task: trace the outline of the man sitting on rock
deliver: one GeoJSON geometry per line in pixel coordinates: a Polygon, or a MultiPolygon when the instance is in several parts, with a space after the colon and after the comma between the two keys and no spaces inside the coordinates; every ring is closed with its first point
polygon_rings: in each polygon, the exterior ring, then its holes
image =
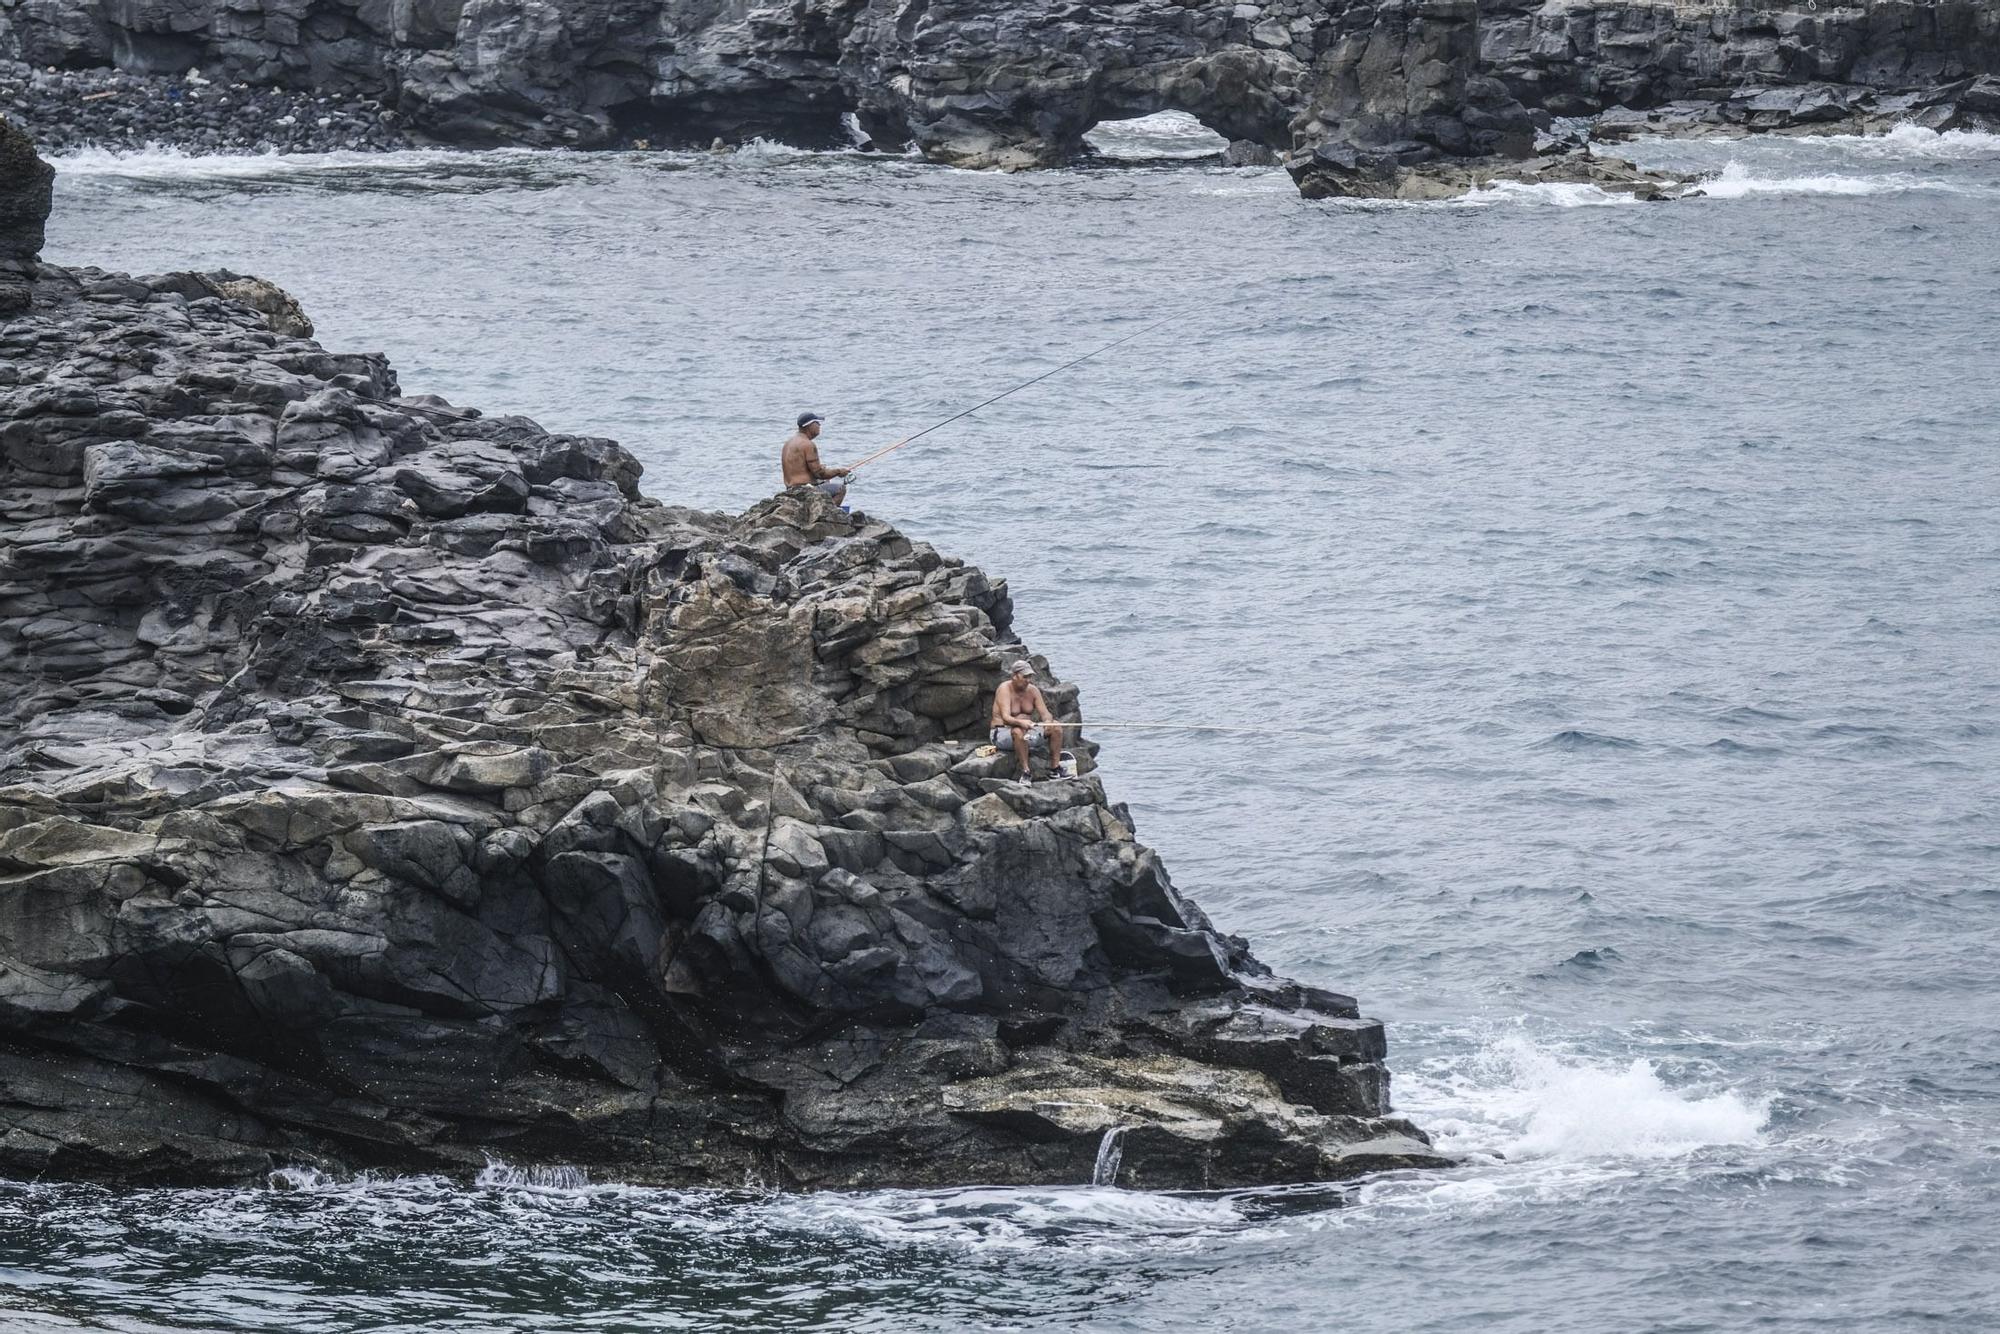
{"type": "Polygon", "coordinates": [[[1019,780],[1030,781],[1030,748],[1044,748],[1050,759],[1051,778],[1061,778],[1062,729],[1050,713],[1042,693],[1032,680],[1032,666],[1024,658],[1011,664],[1010,677],[997,688],[990,719],[992,745],[1000,749],[1011,748],[1019,764],[1019,780]]]}
{"type": "Polygon", "coordinates": [[[822,431],[824,419],[820,413],[806,412],[798,417],[798,430],[785,442],[782,452],[783,481],[786,487],[812,485],[838,502],[844,500],[848,484],[843,479],[849,475],[850,469],[825,467],[819,457],[815,441],[822,431]]]}

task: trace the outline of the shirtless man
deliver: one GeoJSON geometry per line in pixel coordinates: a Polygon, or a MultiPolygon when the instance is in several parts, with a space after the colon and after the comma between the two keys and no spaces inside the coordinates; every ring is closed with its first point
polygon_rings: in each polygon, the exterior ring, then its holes
{"type": "Polygon", "coordinates": [[[1050,713],[1042,693],[1033,682],[1031,665],[1025,659],[1015,661],[1010,667],[1011,677],[997,688],[990,717],[991,741],[996,748],[1011,748],[1019,764],[1019,780],[1030,781],[1030,746],[1045,747],[1051,761],[1052,777],[1060,777],[1060,758],[1062,754],[1062,729],[1050,713]]]}
{"type": "Polygon", "coordinates": [[[784,443],[782,454],[783,481],[786,488],[810,484],[838,502],[843,501],[847,490],[845,479],[852,470],[845,468],[829,468],[821,463],[815,442],[821,432],[824,419],[819,413],[807,412],[798,417],[798,431],[784,443]]]}

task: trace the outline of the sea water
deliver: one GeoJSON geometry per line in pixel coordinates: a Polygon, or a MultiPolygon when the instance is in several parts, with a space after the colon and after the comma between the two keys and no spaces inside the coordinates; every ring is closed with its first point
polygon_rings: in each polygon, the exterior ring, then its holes
{"type": "Polygon", "coordinates": [[[1270,728],[1268,734],[1104,730],[1103,776],[1186,890],[1279,971],[1356,993],[1389,1024],[1396,1102],[1464,1166],[1290,1190],[1167,1197],[1104,1187],[819,1195],[645,1190],[498,1163],[476,1182],[288,1173],[260,1189],[119,1192],[43,1183],[0,1185],[0,1301],[20,1328],[149,1330],[1170,1329],[1566,1332],[1969,1329],[2000,1322],[2000,1012],[1992,983],[2000,930],[2000,415],[2000,139],[1970,133],[1637,143],[1642,163],[1712,173],[1706,198],[1642,205],[1580,187],[1512,188],[1440,204],[1302,202],[1281,170],[1215,167],[1173,121],[1105,136],[1126,163],[1011,177],[766,145],[719,155],[454,154],[201,160],[154,150],[63,161],[48,257],[138,271],[225,266],[271,278],[300,297],[331,347],[388,351],[407,389],[625,441],[663,499],[737,509],[777,488],[777,447],[801,409],[829,414],[823,454],[848,460],[1155,320],[1172,324],[938,433],[862,474],[853,503],[1010,581],[1022,630],[1104,722],[1175,717],[1270,728]]]}

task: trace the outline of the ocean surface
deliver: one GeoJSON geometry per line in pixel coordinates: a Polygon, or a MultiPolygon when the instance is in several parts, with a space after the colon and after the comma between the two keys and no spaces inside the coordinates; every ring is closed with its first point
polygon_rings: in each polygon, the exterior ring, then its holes
{"type": "Polygon", "coordinates": [[[1302,203],[1282,172],[1201,163],[1185,127],[1159,120],[1103,134],[1123,162],[1013,177],[765,145],[721,155],[412,154],[282,159],[90,154],[63,161],[49,258],[137,271],[226,266],[271,278],[300,297],[331,347],[386,350],[407,388],[626,442],[663,499],[737,509],[777,489],[776,449],[801,408],[828,413],[827,458],[851,459],[1128,332],[1167,325],[929,437],[862,474],[855,504],[1011,582],[1020,628],[1102,722],[1187,719],[1252,731],[1101,731],[1104,773],[1186,890],[1278,970],[1356,994],[1389,1025],[1397,1104],[1465,1160],[1460,1169],[1261,1194],[1153,1195],[1092,1187],[814,1196],[645,1190],[498,1163],[475,1183],[285,1175],[264,1189],[136,1192],[0,1183],[0,1325],[28,1330],[549,1331],[722,1330],[1886,1331],[2000,1326],[2000,322],[2000,137],[1961,133],[1636,144],[1642,163],[1716,173],[1708,197],[1648,206],[1574,187],[1517,189],[1444,204],[1302,203]]]}

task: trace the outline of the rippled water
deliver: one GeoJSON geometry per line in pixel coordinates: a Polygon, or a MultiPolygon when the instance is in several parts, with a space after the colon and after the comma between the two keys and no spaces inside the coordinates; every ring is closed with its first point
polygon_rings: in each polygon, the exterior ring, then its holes
{"type": "MultiPolygon", "coordinates": [[[[140,270],[223,265],[273,278],[303,298],[330,345],[387,349],[410,388],[624,439],[665,498],[737,508],[776,488],[776,446],[802,406],[829,413],[828,458],[850,458],[1158,318],[1168,327],[930,438],[863,475],[856,503],[1013,581],[1023,634],[1075,680],[1098,721],[1183,717],[1269,727],[1269,735],[1101,732],[1108,779],[1189,891],[1279,970],[1359,993],[1389,1024],[1399,1103],[1468,1160],[1460,1170],[1253,1196],[1156,1197],[1096,1188],[810,1197],[663,1193],[494,1170],[478,1183],[288,1180],[272,1191],[109,1192],[43,1185],[0,1186],[0,1298],[49,1328],[592,1330],[731,1328],[1515,1331],[1970,1328],[2000,1320],[1992,1256],[2000,1181],[2000,927],[2000,524],[2000,333],[2000,137],[1901,131],[1889,138],[1640,144],[1646,163],[1718,172],[1707,199],[1641,206],[1576,188],[1516,190],[1438,206],[1302,203],[1281,172],[1178,164],[1007,177],[765,148],[709,158],[411,154],[382,160],[81,158],[66,164],[50,257],[140,270]]],[[[1176,132],[1154,124],[1124,148],[1171,154],[1176,132]]]]}

